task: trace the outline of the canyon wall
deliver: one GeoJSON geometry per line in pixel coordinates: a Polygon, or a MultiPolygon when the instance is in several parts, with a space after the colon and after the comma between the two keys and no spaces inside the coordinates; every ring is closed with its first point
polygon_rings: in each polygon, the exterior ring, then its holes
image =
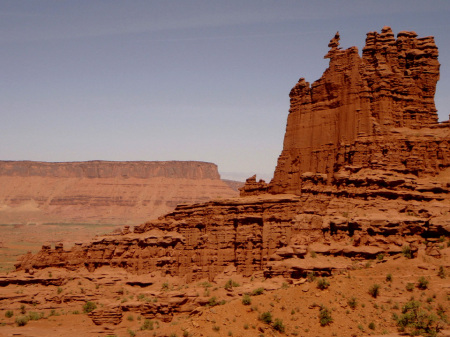
{"type": "Polygon", "coordinates": [[[98,223],[121,224],[138,224],[166,213],[180,203],[208,201],[212,198],[237,196],[237,192],[221,180],[216,165],[211,163],[174,161],[160,162],[119,162],[99,161],[55,163],[24,161],[0,161],[0,223],[98,223]]]}

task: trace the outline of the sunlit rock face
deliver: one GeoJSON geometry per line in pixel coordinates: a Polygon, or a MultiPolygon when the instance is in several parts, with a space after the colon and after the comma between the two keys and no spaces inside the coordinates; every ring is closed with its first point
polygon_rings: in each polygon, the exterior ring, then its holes
{"type": "Polygon", "coordinates": [[[290,92],[290,107],[283,147],[269,191],[273,193],[301,193],[303,173],[326,174],[323,178],[330,184],[334,182],[334,174],[350,164],[364,168],[392,170],[421,175],[426,173],[434,175],[448,165],[447,139],[440,137],[443,133],[432,131],[428,137],[419,137],[423,129],[436,127],[437,119],[434,97],[439,74],[438,50],[432,37],[418,38],[416,32],[399,32],[396,39],[390,27],[384,27],[380,33],[368,32],[361,58],[356,47],[343,50],[339,48],[339,32],[329,43],[330,50],[324,57],[330,59],[329,66],[320,79],[311,84],[301,78],[290,92]],[[407,130],[418,130],[412,133],[407,130]]]}
{"type": "Polygon", "coordinates": [[[339,34],[329,44],[330,65],[322,78],[310,85],[302,78],[291,91],[291,107],[288,118],[283,151],[278,161],[274,178],[269,185],[251,176],[241,190],[241,198],[225,198],[197,204],[180,205],[172,212],[134,228],[95,239],[89,244],[76,246],[69,250],[45,246],[35,255],[26,255],[15,265],[18,270],[31,270],[49,267],[94,271],[102,267],[122,268],[133,274],[157,274],[181,277],[187,282],[215,277],[230,270],[245,276],[261,273],[266,277],[281,276],[294,279],[306,276],[308,272],[327,274],[350,269],[354,259],[368,259],[399,254],[406,244],[413,258],[426,241],[426,254],[440,254],[436,246],[440,236],[450,234],[450,182],[449,123],[437,123],[434,95],[439,69],[437,49],[431,37],[419,39],[413,32],[400,32],[396,40],[389,28],[383,28],[382,33],[369,33],[362,58],[354,47],[344,50],[339,49],[339,34]]]}

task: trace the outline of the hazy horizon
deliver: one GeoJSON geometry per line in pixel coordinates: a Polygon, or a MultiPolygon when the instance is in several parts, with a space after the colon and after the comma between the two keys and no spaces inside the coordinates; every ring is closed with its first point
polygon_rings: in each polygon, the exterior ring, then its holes
{"type": "Polygon", "coordinates": [[[357,46],[361,54],[367,31],[381,31],[382,26],[391,26],[395,34],[403,30],[415,30],[420,37],[433,35],[440,52],[441,74],[437,85],[436,102],[440,121],[448,120],[450,101],[448,93],[450,86],[450,2],[437,0],[429,2],[411,0],[389,1],[239,1],[216,2],[196,1],[86,1],[66,2],[44,1],[5,1],[0,3],[0,62],[4,79],[1,85],[0,122],[0,160],[26,160],[56,162],[97,160],[126,161],[142,161],[196,160],[216,163],[223,179],[242,180],[254,174],[267,181],[271,178],[282,147],[289,106],[289,92],[301,76],[311,83],[321,77],[329,62],[322,57],[327,53],[329,41],[338,30],[341,36],[341,48],[357,46]]]}

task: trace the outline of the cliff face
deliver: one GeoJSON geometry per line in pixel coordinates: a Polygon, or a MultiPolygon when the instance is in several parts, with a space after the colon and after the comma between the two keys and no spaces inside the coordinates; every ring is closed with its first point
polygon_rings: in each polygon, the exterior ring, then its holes
{"type": "Polygon", "coordinates": [[[98,178],[128,178],[149,179],[159,177],[181,179],[191,179],[195,180],[204,179],[219,180],[220,176],[216,165],[212,163],[188,161],[168,161],[152,162],[146,161],[124,162],[99,161],[77,162],[67,162],[57,163],[25,161],[0,161],[0,176],[21,177],[29,177],[33,176],[55,178],[87,178],[91,179],[98,178]]]}
{"type": "Polygon", "coordinates": [[[72,269],[86,268],[91,271],[103,266],[121,267],[132,273],[145,274],[159,271],[163,275],[181,276],[188,282],[206,277],[212,279],[230,267],[247,276],[261,271],[266,277],[281,275],[296,279],[310,272],[329,274],[336,270],[352,268],[353,258],[370,258],[401,253],[406,243],[414,255],[419,247],[425,241],[427,254],[440,257],[436,245],[439,235],[450,235],[450,181],[449,124],[437,124],[433,98],[439,67],[436,48],[431,38],[417,39],[415,33],[401,32],[396,41],[388,27],[380,33],[369,33],[362,59],[355,48],[338,50],[338,34],[330,43],[330,66],[321,79],[311,86],[302,79],[293,89],[284,145],[272,182],[268,184],[251,176],[241,191],[242,198],[218,200],[200,204],[180,205],[173,212],[130,230],[126,227],[121,233],[97,238],[87,245],[79,245],[69,250],[45,246],[38,254],[25,256],[17,265],[18,271],[51,266],[72,269]],[[342,258],[339,263],[326,259],[309,258],[312,252],[342,258]]]}
{"type": "MultiPolygon", "coordinates": [[[[409,134],[401,131],[405,128],[417,130],[437,125],[437,115],[434,103],[434,96],[439,74],[438,50],[432,37],[418,38],[415,32],[400,32],[395,39],[390,27],[384,27],[381,33],[373,32],[367,34],[366,45],[360,58],[356,46],[343,50],[339,49],[339,33],[329,43],[330,50],[325,57],[330,59],[329,67],[320,78],[311,85],[302,78],[290,92],[290,106],[283,149],[278,161],[274,176],[269,188],[272,193],[300,193],[302,182],[301,175],[306,172],[326,174],[328,182],[332,183],[333,175],[344,165],[356,165],[354,154],[367,163],[377,158],[378,166],[383,162],[395,166],[404,171],[432,171],[436,173],[439,166],[448,166],[448,139],[441,133],[433,134],[429,137],[437,137],[431,146],[408,143],[409,134]],[[410,160],[418,155],[424,157],[420,167],[410,168],[410,160]],[[378,144],[382,151],[375,150],[371,146],[365,150],[356,144],[378,144]],[[436,155],[439,159],[433,160],[436,155]]],[[[422,138],[426,144],[431,139],[422,138]]]]}
{"type": "Polygon", "coordinates": [[[212,198],[237,196],[237,193],[221,180],[216,165],[211,163],[197,162],[108,162],[104,161],[53,163],[22,161],[2,161],[0,167],[0,223],[50,222],[61,223],[86,223],[137,224],[159,216],[171,210],[179,203],[207,201],[212,198]]]}

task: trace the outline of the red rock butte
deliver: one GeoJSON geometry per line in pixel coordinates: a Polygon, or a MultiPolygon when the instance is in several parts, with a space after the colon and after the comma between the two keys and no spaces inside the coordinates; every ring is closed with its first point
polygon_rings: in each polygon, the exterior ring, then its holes
{"type": "Polygon", "coordinates": [[[311,85],[301,78],[290,93],[291,105],[287,122],[283,151],[279,157],[273,180],[268,185],[252,176],[241,190],[241,198],[215,200],[204,203],[178,206],[173,212],[130,230],[126,227],[121,233],[97,238],[87,245],[78,245],[67,251],[60,244],[54,249],[47,245],[36,255],[26,255],[16,264],[17,270],[29,271],[49,267],[62,267],[73,270],[93,271],[103,266],[122,268],[133,274],[149,275],[156,273],[184,278],[187,283],[207,277],[212,280],[221,273],[233,271],[245,276],[261,273],[266,277],[281,276],[296,279],[312,272],[328,275],[334,271],[352,269],[353,258],[371,258],[400,254],[406,241],[413,256],[426,241],[426,254],[437,257],[441,253],[436,245],[438,236],[450,234],[450,187],[449,122],[437,123],[434,95],[439,73],[438,51],[432,37],[420,38],[413,32],[400,32],[396,40],[390,28],[384,27],[381,33],[369,33],[361,58],[355,46],[345,50],[339,49],[339,34],[331,40],[326,58],[330,58],[330,65],[321,78],[311,85]],[[311,252],[319,252],[323,259],[310,258],[311,252]]]}
{"type": "Polygon", "coordinates": [[[313,174],[323,174],[320,178],[331,184],[337,179],[336,175],[349,166],[372,169],[378,169],[418,175],[429,174],[435,175],[448,166],[448,138],[430,141],[438,126],[434,97],[439,74],[438,50],[433,37],[418,38],[415,32],[399,32],[396,40],[390,27],[384,27],[380,33],[372,32],[368,33],[361,57],[356,46],[343,50],[339,48],[339,32],[329,43],[330,51],[324,56],[329,60],[329,66],[320,79],[311,84],[301,78],[290,92],[290,107],[285,134],[283,150],[279,158],[273,179],[269,186],[259,186],[272,193],[301,193],[302,183],[313,174]],[[415,138],[410,135],[420,134],[424,128],[429,133],[429,137],[415,138]]]}

